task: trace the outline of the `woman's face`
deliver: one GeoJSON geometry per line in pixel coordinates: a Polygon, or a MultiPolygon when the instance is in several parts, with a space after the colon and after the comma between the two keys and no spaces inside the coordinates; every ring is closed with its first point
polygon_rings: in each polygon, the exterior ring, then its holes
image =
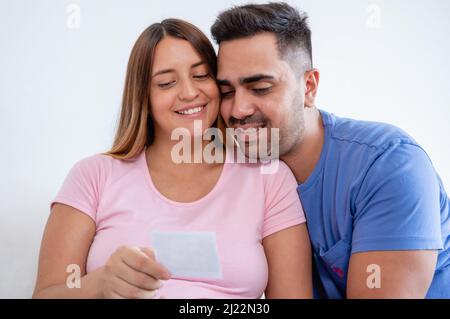
{"type": "Polygon", "coordinates": [[[202,130],[200,134],[214,123],[218,115],[220,98],[218,86],[210,73],[207,63],[194,49],[188,41],[167,36],[158,43],[155,50],[150,91],[151,110],[155,128],[155,137],[164,136],[171,136],[172,131],[177,128],[187,128],[192,136],[194,135],[194,121],[200,121],[202,130]]]}

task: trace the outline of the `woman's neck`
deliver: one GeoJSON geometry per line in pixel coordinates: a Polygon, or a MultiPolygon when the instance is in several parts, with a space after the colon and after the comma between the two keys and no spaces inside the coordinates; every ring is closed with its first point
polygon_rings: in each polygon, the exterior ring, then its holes
{"type": "Polygon", "coordinates": [[[210,168],[213,166],[221,165],[221,163],[210,163],[210,161],[205,161],[204,154],[206,146],[212,141],[206,141],[202,140],[197,147],[194,147],[194,138],[191,139],[190,143],[185,142],[185,147],[181,147],[180,141],[173,141],[168,138],[161,138],[153,140],[155,141],[146,150],[147,161],[152,170],[165,171],[172,171],[176,170],[183,171],[187,174],[194,174],[206,168],[210,168]]]}

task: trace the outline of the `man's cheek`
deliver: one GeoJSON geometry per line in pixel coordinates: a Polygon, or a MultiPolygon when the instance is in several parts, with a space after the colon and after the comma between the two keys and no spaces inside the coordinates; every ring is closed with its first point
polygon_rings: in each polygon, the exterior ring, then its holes
{"type": "Polygon", "coordinates": [[[268,105],[260,106],[260,111],[264,116],[266,120],[266,124],[267,126],[278,127],[279,121],[279,115],[277,112],[278,105],[274,104],[270,104],[268,105]]]}

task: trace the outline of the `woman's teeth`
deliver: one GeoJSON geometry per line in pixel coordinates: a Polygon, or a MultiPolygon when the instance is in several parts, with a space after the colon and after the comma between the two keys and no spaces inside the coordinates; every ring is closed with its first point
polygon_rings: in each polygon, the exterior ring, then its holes
{"type": "Polygon", "coordinates": [[[201,112],[205,106],[201,106],[199,107],[191,108],[186,110],[180,111],[176,111],[177,113],[185,115],[189,115],[201,112]]]}

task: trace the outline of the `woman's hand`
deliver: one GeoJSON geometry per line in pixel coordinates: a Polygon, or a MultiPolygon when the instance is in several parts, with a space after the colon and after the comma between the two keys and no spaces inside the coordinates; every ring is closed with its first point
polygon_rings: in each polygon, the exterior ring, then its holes
{"type": "Polygon", "coordinates": [[[105,298],[132,298],[147,299],[154,298],[158,290],[163,284],[162,280],[168,280],[170,275],[166,268],[156,261],[153,251],[148,248],[142,248],[123,246],[111,255],[103,269],[102,280],[102,290],[105,298]]]}

